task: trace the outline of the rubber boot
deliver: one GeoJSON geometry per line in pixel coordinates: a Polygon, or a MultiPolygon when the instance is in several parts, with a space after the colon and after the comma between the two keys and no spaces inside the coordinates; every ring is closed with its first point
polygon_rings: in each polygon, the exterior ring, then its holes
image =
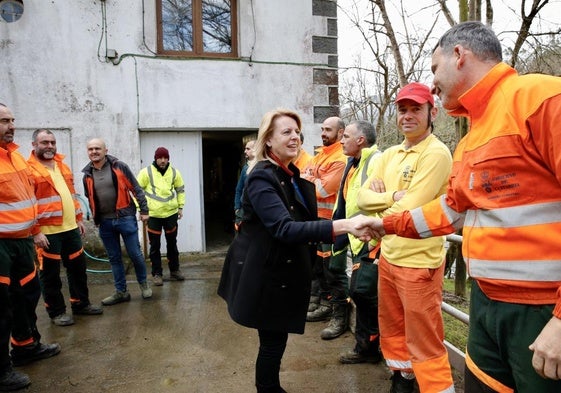
{"type": "Polygon", "coordinates": [[[322,339],[327,340],[333,339],[338,337],[342,335],[349,327],[349,303],[338,303],[333,305],[333,313],[328,325],[325,329],[323,329],[320,335],[322,339]]]}
{"type": "Polygon", "coordinates": [[[390,390],[390,393],[414,393],[415,389],[415,379],[407,379],[402,376],[400,370],[393,370],[392,383],[390,390]]]}
{"type": "Polygon", "coordinates": [[[308,307],[308,313],[315,311],[319,306],[320,302],[320,298],[321,297],[312,295],[311,297],[310,295],[310,299],[308,307]]]}
{"type": "Polygon", "coordinates": [[[309,313],[308,311],[306,321],[309,322],[313,322],[322,321],[326,320],[330,318],[332,314],[332,307],[328,300],[322,299],[317,309],[309,313]]]}

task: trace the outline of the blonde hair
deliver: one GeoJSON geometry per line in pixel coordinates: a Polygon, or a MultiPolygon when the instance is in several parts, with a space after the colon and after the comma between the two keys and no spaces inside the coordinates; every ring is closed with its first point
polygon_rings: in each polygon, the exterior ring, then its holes
{"type": "Polygon", "coordinates": [[[258,135],[253,148],[255,156],[249,165],[247,173],[251,172],[256,163],[263,160],[267,160],[272,161],[268,153],[270,148],[266,144],[271,137],[274,130],[274,122],[278,117],[286,116],[295,120],[299,130],[301,130],[302,124],[299,115],[294,111],[287,109],[280,108],[267,112],[263,118],[258,133],[258,135]]]}

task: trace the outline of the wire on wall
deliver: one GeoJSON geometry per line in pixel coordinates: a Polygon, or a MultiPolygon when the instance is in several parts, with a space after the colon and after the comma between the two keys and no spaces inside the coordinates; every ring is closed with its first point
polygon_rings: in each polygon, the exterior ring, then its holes
{"type": "Polygon", "coordinates": [[[120,64],[126,57],[132,57],[134,64],[134,70],[136,90],[137,118],[137,127],[139,127],[140,119],[140,99],[137,58],[188,61],[204,60],[223,61],[246,62],[250,67],[256,64],[281,65],[311,67],[336,68],[329,64],[321,63],[294,62],[257,60],[253,59],[254,52],[257,38],[256,28],[256,24],[253,0],[250,0],[250,4],[252,17],[253,41],[251,48],[249,57],[241,58],[212,58],[204,57],[159,55],[147,45],[146,40],[145,9],[145,0],[142,0],[142,39],[144,47],[152,54],[150,55],[134,53],[126,53],[118,55],[115,51],[115,57],[108,58],[108,36],[107,19],[106,2],[101,0],[101,34],[98,45],[97,52],[98,61],[105,63],[111,63],[116,66],[120,64]],[[100,54],[103,43],[105,46],[105,56],[100,54]]]}
{"type": "Polygon", "coordinates": [[[145,0],[142,0],[142,34],[143,44],[146,49],[151,53],[155,55],[157,55],[157,53],[151,49],[150,49],[146,43],[145,26],[145,0]]]}
{"type": "Polygon", "coordinates": [[[102,23],[101,21],[102,31],[98,46],[98,58],[100,62],[111,63],[118,66],[124,58],[130,57],[134,58],[136,69],[136,58],[156,59],[177,60],[183,61],[188,60],[224,61],[245,62],[250,66],[254,63],[258,64],[281,65],[312,67],[338,68],[326,63],[317,63],[278,61],[257,60],[253,59],[256,42],[256,24],[253,0],[250,0],[252,18],[253,40],[249,57],[241,58],[210,58],[202,56],[197,57],[191,56],[180,56],[160,55],[155,51],[148,47],[146,42],[145,25],[145,0],[142,0],[142,36],[144,46],[152,55],[132,53],[124,53],[110,59],[108,57],[108,42],[106,2],[101,0],[101,7],[102,23]],[[100,55],[102,43],[105,43],[105,56],[100,55]]]}
{"type": "Polygon", "coordinates": [[[252,17],[253,39],[252,47],[251,48],[249,57],[250,65],[251,67],[251,63],[256,43],[256,25],[255,18],[254,5],[253,0],[250,0],[250,4],[252,17]]]}
{"type": "Polygon", "coordinates": [[[102,18],[101,23],[101,32],[100,39],[98,45],[97,53],[98,61],[106,63],[107,61],[107,28],[106,9],[106,5],[105,1],[101,1],[101,14],[102,18]],[[105,40],[105,56],[101,56],[100,53],[101,47],[104,40],[105,40]]]}
{"type": "Polygon", "coordinates": [[[133,57],[134,63],[135,78],[136,96],[136,100],[137,120],[137,129],[140,128],[140,100],[139,87],[138,70],[138,66],[136,57],[133,57]]]}

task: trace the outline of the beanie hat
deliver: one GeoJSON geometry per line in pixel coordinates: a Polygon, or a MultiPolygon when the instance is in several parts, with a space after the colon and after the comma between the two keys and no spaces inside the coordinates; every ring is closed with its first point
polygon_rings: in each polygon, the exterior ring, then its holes
{"type": "Polygon", "coordinates": [[[431,92],[429,87],[421,83],[413,82],[403,87],[398,93],[396,98],[395,103],[407,99],[412,100],[419,104],[429,103],[434,107],[434,98],[431,92]]]}
{"type": "Polygon", "coordinates": [[[169,152],[165,147],[158,147],[155,152],[154,157],[155,161],[156,160],[160,158],[165,158],[170,159],[169,152]]]}

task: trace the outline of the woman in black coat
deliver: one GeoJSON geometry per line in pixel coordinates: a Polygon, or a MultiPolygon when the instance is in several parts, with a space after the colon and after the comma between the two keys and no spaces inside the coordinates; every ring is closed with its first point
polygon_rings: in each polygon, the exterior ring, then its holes
{"type": "Polygon", "coordinates": [[[242,200],[243,220],[238,233],[228,251],[222,273],[218,294],[226,300],[231,318],[241,325],[257,329],[259,334],[260,346],[256,364],[256,386],[258,392],[283,393],[279,379],[279,370],[289,333],[303,334],[310,293],[311,279],[311,267],[316,248],[315,242],[333,243],[334,236],[349,232],[359,236],[368,236],[365,230],[354,229],[363,226],[364,216],[334,221],[317,221],[317,208],[314,185],[299,177],[299,171],[291,162],[297,155],[300,145],[301,120],[296,113],[288,110],[276,110],[268,113],[263,118],[254,148],[256,156],[249,169],[242,200]]]}

